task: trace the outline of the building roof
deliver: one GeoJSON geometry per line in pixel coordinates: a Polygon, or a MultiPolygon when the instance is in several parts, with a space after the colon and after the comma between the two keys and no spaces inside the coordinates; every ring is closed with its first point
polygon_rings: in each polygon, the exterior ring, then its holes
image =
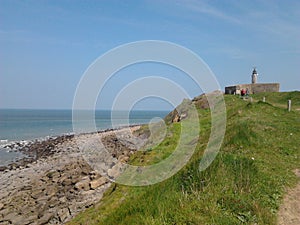
{"type": "Polygon", "coordinates": [[[252,74],[257,74],[256,68],[254,68],[252,74]]]}

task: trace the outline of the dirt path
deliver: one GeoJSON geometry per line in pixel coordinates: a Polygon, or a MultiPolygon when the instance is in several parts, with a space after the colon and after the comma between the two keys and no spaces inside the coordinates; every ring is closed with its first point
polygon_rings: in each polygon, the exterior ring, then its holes
{"type": "MultiPolygon", "coordinates": [[[[280,207],[278,215],[278,224],[281,225],[300,225],[300,183],[298,183],[298,185],[294,188],[288,191],[288,192],[283,201],[283,203],[280,207]]],[[[298,177],[300,177],[300,169],[297,169],[295,172],[298,177]]]]}

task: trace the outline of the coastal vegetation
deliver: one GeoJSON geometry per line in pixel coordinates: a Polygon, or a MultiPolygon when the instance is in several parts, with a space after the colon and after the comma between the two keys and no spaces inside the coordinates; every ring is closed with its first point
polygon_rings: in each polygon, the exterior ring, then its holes
{"type": "MultiPolygon", "coordinates": [[[[299,180],[294,172],[300,166],[300,91],[281,93],[265,93],[252,95],[252,100],[233,95],[225,95],[227,117],[226,132],[219,154],[208,168],[203,171],[199,171],[199,163],[208,142],[211,126],[210,111],[207,107],[202,108],[196,104],[199,115],[200,135],[195,151],[188,164],[172,177],[157,184],[141,187],[132,187],[113,183],[100,202],[80,213],[68,224],[72,225],[79,224],[179,224],[276,224],[278,210],[287,188],[295,186],[299,180]],[[286,107],[286,101],[292,99],[292,109],[289,113],[286,107]],[[264,96],[266,101],[261,101],[264,96]]],[[[181,122],[168,123],[166,137],[158,146],[137,152],[131,156],[129,163],[137,165],[148,165],[159,162],[169,156],[175,148],[180,137],[181,122]]],[[[139,132],[147,132],[147,127],[143,127],[139,132]]]]}

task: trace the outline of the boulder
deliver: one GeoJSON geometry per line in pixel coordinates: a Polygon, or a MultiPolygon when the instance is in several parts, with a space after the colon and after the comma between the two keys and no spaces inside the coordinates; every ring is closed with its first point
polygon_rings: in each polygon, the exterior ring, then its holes
{"type": "Polygon", "coordinates": [[[66,221],[66,220],[70,215],[69,209],[67,208],[62,208],[64,209],[60,209],[58,212],[58,214],[60,222],[62,222],[66,221]]]}
{"type": "Polygon", "coordinates": [[[100,178],[93,180],[90,182],[90,187],[91,189],[95,189],[102,185],[106,183],[107,181],[105,177],[100,177],[100,178]]]}
{"type": "Polygon", "coordinates": [[[88,176],[84,177],[83,177],[81,181],[77,182],[75,185],[75,189],[78,190],[82,190],[86,191],[90,189],[89,182],[90,184],[90,180],[88,176]]]}

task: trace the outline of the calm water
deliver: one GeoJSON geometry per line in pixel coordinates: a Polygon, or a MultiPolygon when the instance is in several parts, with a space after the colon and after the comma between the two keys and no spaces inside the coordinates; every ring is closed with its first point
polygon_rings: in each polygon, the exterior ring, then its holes
{"type": "MultiPolygon", "coordinates": [[[[1,147],[6,144],[14,141],[31,140],[71,133],[73,132],[72,123],[72,110],[30,110],[0,109],[0,165],[18,156],[18,153],[14,152],[9,152],[1,147]]],[[[129,115],[129,124],[142,124],[147,123],[152,119],[156,117],[164,118],[168,112],[166,111],[131,111],[129,115]]],[[[111,115],[111,111],[100,110],[95,112],[95,121],[98,130],[102,130],[112,128],[111,115]]],[[[119,110],[114,118],[114,124],[121,126],[127,123],[127,117],[128,113],[120,111],[119,110]]]]}

